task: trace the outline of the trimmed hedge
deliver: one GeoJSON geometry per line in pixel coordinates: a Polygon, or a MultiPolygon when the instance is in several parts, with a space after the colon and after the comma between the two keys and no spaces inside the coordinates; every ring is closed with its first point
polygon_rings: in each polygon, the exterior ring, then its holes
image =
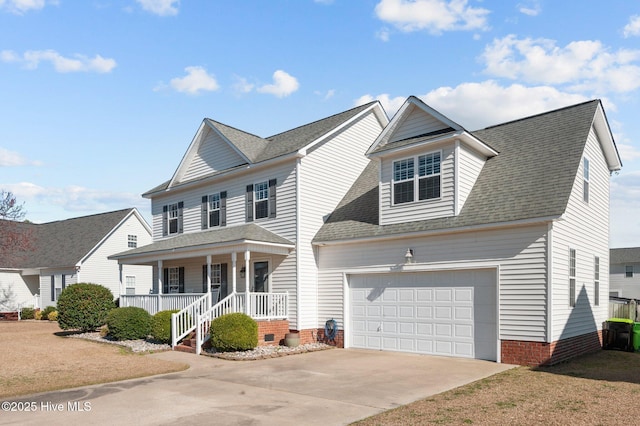
{"type": "Polygon", "coordinates": [[[258,344],[258,327],[257,322],[247,315],[242,313],[233,313],[220,316],[212,321],[210,330],[211,342],[212,347],[221,352],[230,351],[242,351],[254,349],[258,344]]]}
{"type": "Polygon", "coordinates": [[[24,307],[26,308],[22,308],[20,317],[24,320],[30,319],[34,319],[35,317],[35,310],[36,309],[32,308],[24,307]]]}
{"type": "Polygon", "coordinates": [[[138,307],[125,307],[113,309],[107,316],[106,323],[108,330],[108,335],[116,340],[126,340],[145,339],[150,334],[151,328],[151,322],[152,318],[146,310],[138,307]]]}
{"type": "Polygon", "coordinates": [[[61,293],[57,303],[58,317],[58,322],[62,330],[73,329],[77,329],[84,332],[92,331],[104,325],[108,314],[115,307],[111,291],[105,287],[97,284],[87,283],[78,283],[66,287],[61,293]]]}
{"type": "Polygon", "coordinates": [[[54,306],[48,306],[43,310],[41,310],[41,320],[48,320],[49,313],[50,314],[56,311],[56,307],[54,306]]]}
{"type": "Polygon", "coordinates": [[[155,340],[165,343],[171,343],[171,314],[179,312],[179,310],[165,310],[157,312],[152,318],[151,335],[155,340]]]}

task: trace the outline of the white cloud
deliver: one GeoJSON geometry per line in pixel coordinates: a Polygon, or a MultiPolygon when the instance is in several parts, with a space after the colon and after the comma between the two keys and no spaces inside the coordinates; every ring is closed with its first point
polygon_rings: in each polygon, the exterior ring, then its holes
{"type": "Polygon", "coordinates": [[[234,83],[232,86],[234,92],[240,94],[250,93],[253,89],[256,86],[253,84],[248,82],[246,78],[238,76],[234,76],[234,83]]]}
{"type": "Polygon", "coordinates": [[[140,4],[145,11],[161,16],[173,16],[178,14],[179,10],[178,8],[181,0],[136,0],[136,2],[140,4]]]}
{"type": "Polygon", "coordinates": [[[547,39],[519,39],[513,34],[500,39],[496,39],[486,47],[481,57],[486,67],[484,72],[493,76],[521,80],[528,83],[560,85],[567,85],[572,91],[621,92],[630,92],[640,87],[640,67],[636,64],[640,57],[640,50],[620,49],[614,53],[597,41],[574,41],[563,47],[556,46],[556,41],[547,39]]]}
{"type": "Polygon", "coordinates": [[[207,73],[205,68],[198,66],[191,66],[185,68],[187,75],[183,77],[170,79],[170,85],[175,91],[196,95],[203,91],[216,91],[219,87],[219,86],[214,76],[207,73]]]}
{"type": "Polygon", "coordinates": [[[522,13],[529,16],[536,16],[540,14],[541,10],[541,6],[538,0],[533,0],[525,2],[517,4],[518,10],[522,13]]]}
{"type": "Polygon", "coordinates": [[[19,166],[30,165],[39,166],[43,163],[39,161],[32,161],[25,158],[17,152],[11,151],[0,147],[0,167],[6,167],[19,166]]]}
{"type": "Polygon", "coordinates": [[[276,70],[273,75],[273,84],[263,85],[256,90],[261,93],[272,94],[280,98],[288,96],[298,90],[299,86],[298,80],[294,77],[282,70],[276,70]]]}
{"type": "Polygon", "coordinates": [[[377,38],[385,42],[388,42],[390,38],[390,34],[389,29],[385,27],[385,28],[380,29],[376,34],[376,38],[377,38]]]}
{"type": "Polygon", "coordinates": [[[107,73],[112,71],[117,65],[115,60],[97,55],[92,59],[83,55],[77,54],[71,58],[65,57],[53,50],[27,51],[21,56],[12,51],[5,50],[0,53],[0,60],[7,63],[21,63],[28,69],[37,69],[41,62],[50,62],[56,71],[61,73],[78,72],[88,72],[107,73]]]}
{"type": "Polygon", "coordinates": [[[623,29],[623,34],[625,38],[633,36],[640,36],[640,15],[635,15],[630,18],[629,22],[623,29]]]}
{"type": "Polygon", "coordinates": [[[488,29],[487,16],[490,12],[486,9],[469,6],[467,0],[382,0],[375,6],[375,11],[379,19],[389,23],[406,32],[425,30],[433,34],[440,34],[444,31],[488,29]]]}
{"type": "MultiPolygon", "coordinates": [[[[589,99],[581,95],[562,92],[552,87],[543,86],[533,87],[527,87],[517,84],[505,87],[501,86],[495,81],[490,80],[480,83],[464,83],[454,87],[441,87],[418,97],[430,106],[469,130],[473,130],[582,102],[589,99]]],[[[363,96],[355,102],[359,105],[376,99],[381,102],[389,116],[393,116],[405,101],[406,97],[392,97],[386,94],[376,96],[368,95],[363,96]]]]}
{"type": "Polygon", "coordinates": [[[45,1],[47,0],[0,0],[0,9],[5,9],[12,13],[21,15],[29,11],[34,10],[38,10],[43,9],[47,4],[58,4],[58,0],[45,1]]]}
{"type": "Polygon", "coordinates": [[[326,92],[316,91],[313,93],[321,97],[325,101],[330,99],[334,97],[336,92],[336,90],[335,89],[331,89],[326,92]]]}

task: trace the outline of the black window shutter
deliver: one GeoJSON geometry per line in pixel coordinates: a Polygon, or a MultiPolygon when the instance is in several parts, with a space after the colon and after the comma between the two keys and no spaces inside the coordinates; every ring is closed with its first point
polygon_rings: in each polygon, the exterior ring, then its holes
{"type": "Polygon", "coordinates": [[[163,205],[162,224],[162,235],[165,236],[168,234],[168,207],[166,204],[164,207],[163,205]]]}
{"type": "Polygon", "coordinates": [[[208,229],[208,196],[202,196],[201,213],[201,229],[204,229],[202,230],[208,229]]]}
{"type": "Polygon", "coordinates": [[[65,274],[62,274],[62,282],[61,286],[62,290],[64,290],[66,286],[66,278],[65,274]]]}
{"type": "Polygon", "coordinates": [[[247,185],[246,190],[246,221],[248,222],[252,222],[253,220],[253,185],[251,184],[252,185],[247,185]]]}
{"type": "Polygon", "coordinates": [[[205,264],[202,269],[202,277],[203,287],[202,291],[203,293],[207,293],[209,291],[207,287],[207,265],[205,264]]]}
{"type": "Polygon", "coordinates": [[[184,204],[182,201],[178,203],[178,233],[183,233],[183,210],[184,204]]]}
{"type": "Polygon", "coordinates": [[[227,192],[223,190],[220,194],[220,226],[226,226],[226,216],[227,204],[226,206],[227,200],[227,192]]]}
{"type": "Polygon", "coordinates": [[[228,264],[225,263],[221,264],[221,277],[220,300],[221,300],[228,295],[227,274],[227,265],[228,264]]]}
{"type": "Polygon", "coordinates": [[[164,272],[163,283],[163,294],[168,294],[169,292],[169,270],[168,268],[164,268],[163,274],[164,272]]]}
{"type": "Polygon", "coordinates": [[[276,183],[277,183],[276,179],[272,179],[270,180],[269,181],[269,217],[271,218],[275,218],[276,216],[276,183]]]}
{"type": "Polygon", "coordinates": [[[180,267],[179,270],[179,293],[185,293],[185,273],[184,275],[185,270],[184,267],[180,267]]]}
{"type": "Polygon", "coordinates": [[[55,276],[53,275],[51,275],[51,281],[50,285],[51,291],[51,301],[55,301],[55,276]]]}

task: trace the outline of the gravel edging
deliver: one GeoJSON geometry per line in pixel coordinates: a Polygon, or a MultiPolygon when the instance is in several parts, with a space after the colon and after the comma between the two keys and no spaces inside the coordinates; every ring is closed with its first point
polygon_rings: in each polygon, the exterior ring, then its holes
{"type": "Polygon", "coordinates": [[[212,348],[203,350],[201,354],[207,356],[228,360],[239,361],[250,361],[274,358],[319,351],[333,349],[333,346],[322,343],[310,343],[296,346],[297,347],[277,346],[259,346],[252,350],[232,352],[217,352],[212,348]]]}
{"type": "MultiPolygon", "coordinates": [[[[252,350],[232,352],[216,352],[214,348],[205,349],[200,353],[203,355],[227,360],[242,361],[247,361],[267,359],[319,351],[335,348],[333,346],[322,343],[310,343],[300,345],[295,347],[279,346],[259,346],[252,350]]],[[[99,332],[86,332],[84,333],[76,333],[67,335],[66,337],[89,340],[107,344],[111,344],[125,347],[135,353],[170,351],[172,346],[148,339],[128,340],[118,341],[108,337],[101,336],[99,332]]]]}

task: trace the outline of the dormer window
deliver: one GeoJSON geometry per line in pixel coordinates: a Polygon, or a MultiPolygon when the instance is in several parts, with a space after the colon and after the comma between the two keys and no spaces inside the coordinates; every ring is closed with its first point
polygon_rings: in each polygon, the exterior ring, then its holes
{"type": "Polygon", "coordinates": [[[411,202],[415,200],[427,200],[440,198],[441,176],[441,151],[431,153],[396,161],[393,164],[393,204],[399,204],[411,202]],[[418,165],[417,170],[414,164],[418,165]]]}

